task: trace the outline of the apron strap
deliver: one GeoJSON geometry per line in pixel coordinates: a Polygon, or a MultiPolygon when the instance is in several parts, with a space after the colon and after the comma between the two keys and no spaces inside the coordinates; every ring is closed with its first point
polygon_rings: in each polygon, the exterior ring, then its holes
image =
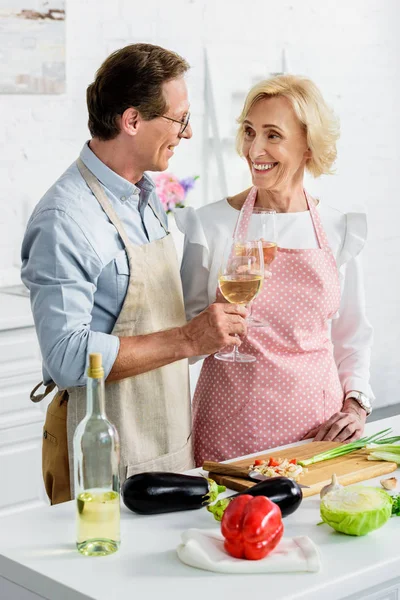
{"type": "Polygon", "coordinates": [[[234,229],[233,236],[234,240],[238,236],[246,235],[249,223],[257,196],[257,187],[252,187],[241,209],[234,229]]]}
{"type": "Polygon", "coordinates": [[[130,241],[117,214],[108,199],[103,189],[98,180],[86,166],[80,158],[78,158],[77,163],[79,171],[106,214],[109,218],[111,222],[116,228],[125,246],[130,246],[130,241]]]}
{"type": "Polygon", "coordinates": [[[155,208],[150,201],[148,201],[148,205],[159,222],[164,231],[168,236],[170,232],[169,232],[168,228],[166,228],[158,212],[155,208]]]}
{"type": "Polygon", "coordinates": [[[321,220],[317,208],[315,204],[311,199],[305,189],[304,192],[310,213],[311,218],[317,239],[319,245],[321,249],[330,249],[329,243],[324,229],[322,225],[321,220]]]}
{"type": "MultiPolygon", "coordinates": [[[[248,229],[249,223],[257,196],[257,187],[252,187],[240,211],[233,234],[233,238],[245,235],[248,229]]],[[[321,248],[330,248],[328,240],[320,219],[316,206],[304,188],[304,193],[308,207],[318,243],[321,248]]]]}
{"type": "Polygon", "coordinates": [[[43,385],[43,381],[39,382],[30,393],[30,400],[35,403],[37,403],[41,401],[42,400],[55,389],[56,385],[53,381],[48,385],[46,386],[45,391],[44,393],[40,394],[36,394],[36,391],[43,385]]]}
{"type": "MultiPolygon", "coordinates": [[[[77,166],[82,176],[113,225],[115,226],[120,237],[126,247],[131,245],[128,235],[126,233],[121,221],[104,191],[98,180],[90,170],[86,166],[79,157],[77,161],[77,166]]],[[[169,232],[165,227],[157,212],[149,202],[148,204],[164,230],[168,234],[169,232]]]]}

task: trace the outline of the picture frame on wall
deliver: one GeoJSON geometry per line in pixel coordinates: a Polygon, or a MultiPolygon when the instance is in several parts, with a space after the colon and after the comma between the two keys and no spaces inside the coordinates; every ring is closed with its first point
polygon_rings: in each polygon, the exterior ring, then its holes
{"type": "Polygon", "coordinates": [[[61,94],[65,92],[65,0],[0,0],[0,94],[61,94]]]}

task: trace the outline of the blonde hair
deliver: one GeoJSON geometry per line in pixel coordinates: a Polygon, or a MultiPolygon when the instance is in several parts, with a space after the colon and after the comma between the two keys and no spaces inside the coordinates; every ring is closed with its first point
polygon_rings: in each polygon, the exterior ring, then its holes
{"type": "Polygon", "coordinates": [[[306,134],[308,146],[312,153],[312,157],[307,160],[305,167],[315,178],[323,174],[333,174],[332,167],[336,159],[337,154],[336,143],[339,137],[339,124],[338,120],[323,98],[321,93],[317,87],[311,80],[301,76],[291,75],[281,75],[262,81],[251,88],[247,96],[241,113],[237,121],[240,125],[236,138],[236,148],[240,156],[243,156],[242,149],[244,134],[243,123],[251,109],[258,100],[266,98],[283,96],[289,100],[297,117],[302,125],[306,134]]]}

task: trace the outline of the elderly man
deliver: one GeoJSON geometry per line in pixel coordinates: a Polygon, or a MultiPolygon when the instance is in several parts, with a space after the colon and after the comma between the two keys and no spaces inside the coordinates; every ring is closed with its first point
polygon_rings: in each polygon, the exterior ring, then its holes
{"type": "Polygon", "coordinates": [[[34,402],[40,400],[57,385],[58,391],[48,408],[43,437],[43,477],[51,503],[66,502],[71,496],[72,437],[77,424],[85,414],[85,376],[88,353],[101,351],[106,377],[106,413],[119,431],[121,442],[121,481],[135,472],[150,470],[184,470],[192,467],[191,417],[187,357],[212,353],[227,345],[241,343],[234,336],[246,333],[244,308],[221,303],[213,305],[191,321],[186,323],[176,250],[167,229],[167,219],[147,171],[163,171],[182,140],[191,139],[188,96],[184,76],[189,67],[185,60],[173,52],[148,44],[134,44],[115,52],[105,60],[87,91],[87,101],[91,139],[82,149],[80,156],[54,184],[37,205],[29,221],[22,248],[22,279],[30,290],[32,308],[43,359],[43,377],[46,393],[35,396],[36,387],[30,396],[34,402]]]}

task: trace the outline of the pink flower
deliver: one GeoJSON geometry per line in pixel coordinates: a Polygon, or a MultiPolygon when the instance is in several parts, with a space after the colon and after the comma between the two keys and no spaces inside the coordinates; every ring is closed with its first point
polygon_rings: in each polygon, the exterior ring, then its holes
{"type": "Polygon", "coordinates": [[[166,186],[169,182],[174,181],[178,181],[176,177],[172,174],[163,172],[156,175],[155,180],[156,185],[157,189],[161,189],[166,186]]]}
{"type": "Polygon", "coordinates": [[[166,211],[173,211],[176,205],[182,204],[185,198],[186,193],[184,188],[180,183],[176,176],[169,173],[161,173],[156,176],[155,180],[157,193],[166,211]]]}
{"type": "Polygon", "coordinates": [[[168,202],[167,195],[162,191],[158,191],[158,196],[162,204],[165,211],[169,210],[168,209],[168,202]]]}

